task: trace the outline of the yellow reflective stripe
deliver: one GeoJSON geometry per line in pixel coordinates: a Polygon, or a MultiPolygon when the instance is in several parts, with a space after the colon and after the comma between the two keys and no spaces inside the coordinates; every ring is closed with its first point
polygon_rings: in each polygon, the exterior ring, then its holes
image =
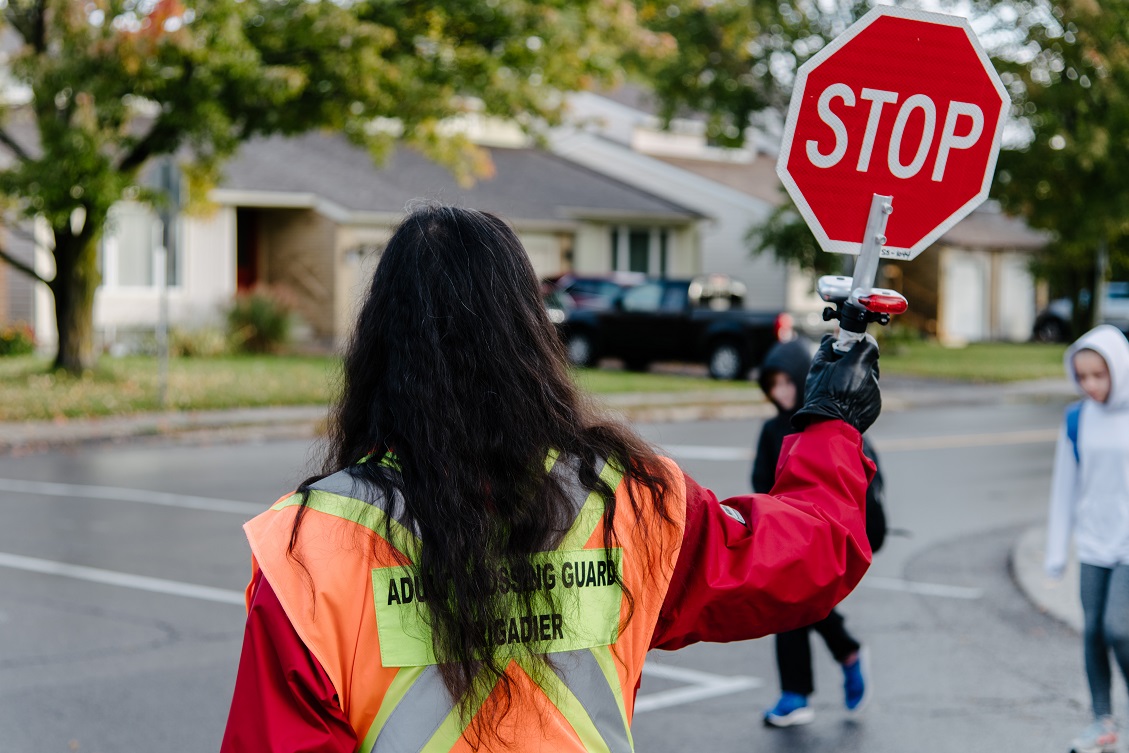
{"type": "Polygon", "coordinates": [[[611,753],[607,744],[579,700],[569,687],[551,669],[543,666],[540,672],[535,672],[530,666],[533,660],[527,657],[517,661],[525,672],[542,690],[553,704],[570,724],[588,753],[611,753]]]}
{"type": "Polygon", "coordinates": [[[411,688],[427,668],[423,667],[406,667],[399,670],[387,690],[383,699],[378,713],[358,749],[365,752],[371,751],[376,740],[388,719],[411,688]]]}
{"type": "Polygon", "coordinates": [[[559,453],[556,449],[550,448],[545,460],[545,469],[546,473],[551,472],[559,457],[559,453]]]}
{"type": "Polygon", "coordinates": [[[468,709],[471,713],[464,719],[457,704],[453,707],[433,735],[421,749],[419,753],[448,753],[457,743],[473,719],[479,712],[483,703],[495,687],[491,686],[483,690],[479,684],[475,683],[470,691],[475,694],[468,705],[468,709]]]}
{"type": "MultiPolygon", "coordinates": [[[[383,537],[391,536],[390,544],[413,562],[417,562],[420,548],[420,541],[402,525],[378,507],[360,500],[314,489],[308,492],[307,507],[317,511],[350,521],[369,529],[383,537]]],[[[271,509],[278,510],[302,504],[302,494],[295,494],[276,503],[271,509]]]]}
{"type": "Polygon", "coordinates": [[[634,745],[629,721],[627,715],[625,702],[614,656],[610,646],[603,646],[590,649],[601,669],[614,695],[623,723],[629,745],[634,751],[634,745]]]}
{"type": "MultiPolygon", "coordinates": [[[[558,549],[566,550],[583,548],[586,544],[602,520],[605,508],[604,499],[594,490],[587,497],[572,526],[559,545],[558,549]]],[[[607,461],[599,476],[613,491],[617,488],[623,477],[622,471],[612,462],[607,461]]]]}

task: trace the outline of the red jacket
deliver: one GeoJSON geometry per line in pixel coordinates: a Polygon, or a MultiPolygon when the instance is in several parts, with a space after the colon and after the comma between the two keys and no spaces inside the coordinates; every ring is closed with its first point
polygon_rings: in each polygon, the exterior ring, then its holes
{"type": "MultiPolygon", "coordinates": [[[[865,492],[874,467],[862,454],[860,434],[845,423],[828,420],[786,439],[772,494],[736,496],[721,502],[686,475],[686,529],[675,571],[651,644],[652,648],[675,649],[699,641],[720,642],[749,639],[793,629],[820,620],[857,585],[871,561],[864,523],[865,492]]],[[[321,753],[353,753],[359,743],[339,705],[327,674],[298,637],[269,583],[260,577],[254,581],[235,691],[221,752],[229,753],[317,751],[321,753]]]]}

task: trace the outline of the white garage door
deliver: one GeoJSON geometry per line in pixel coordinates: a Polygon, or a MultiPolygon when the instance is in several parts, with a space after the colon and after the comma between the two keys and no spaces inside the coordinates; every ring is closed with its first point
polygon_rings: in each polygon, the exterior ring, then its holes
{"type": "Polygon", "coordinates": [[[975,342],[989,339],[989,301],[990,257],[986,252],[946,249],[942,261],[941,307],[942,311],[941,335],[944,340],[956,342],[975,342]]]}

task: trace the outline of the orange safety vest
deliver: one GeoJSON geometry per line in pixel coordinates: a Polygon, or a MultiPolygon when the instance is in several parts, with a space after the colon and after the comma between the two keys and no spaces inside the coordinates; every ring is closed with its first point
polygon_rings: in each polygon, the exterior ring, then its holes
{"type": "MultiPolygon", "coordinates": [[[[412,593],[411,567],[421,545],[405,521],[403,501],[379,498],[345,469],[312,484],[294,555],[286,554],[302,496],[290,494],[245,525],[256,569],[261,569],[301,639],[328,675],[364,753],[470,751],[463,734],[468,725],[452,702],[431,655],[430,636],[405,635],[420,623],[412,593]]],[[[560,614],[515,615],[488,634],[502,647],[508,642],[535,642],[539,653],[553,653],[555,671],[525,672],[519,653],[506,669],[527,707],[514,706],[502,721],[497,736],[513,749],[630,753],[635,690],[676,562],[685,524],[685,488],[674,462],[665,460],[673,480],[666,505],[675,525],[661,523],[647,497],[641,500],[640,515],[648,517],[649,547],[640,542],[622,473],[614,463],[604,463],[599,476],[615,490],[617,505],[614,525],[620,547],[603,557],[603,498],[582,488],[572,463],[551,454],[545,465],[569,493],[577,512],[572,526],[554,552],[533,556],[563,600],[560,614]],[[629,610],[617,587],[608,576],[614,567],[636,600],[630,621],[621,634],[618,629],[629,610]]],[[[395,463],[382,461],[394,473],[395,463]]]]}

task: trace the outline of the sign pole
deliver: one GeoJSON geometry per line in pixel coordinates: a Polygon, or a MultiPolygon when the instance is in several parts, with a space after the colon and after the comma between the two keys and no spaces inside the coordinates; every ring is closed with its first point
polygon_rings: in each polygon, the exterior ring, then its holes
{"type": "Polygon", "coordinates": [[[855,264],[849,297],[842,305],[839,312],[840,326],[839,335],[834,347],[838,352],[844,352],[865,336],[867,322],[874,320],[867,309],[858,300],[873,291],[882,247],[886,243],[885,229],[890,215],[893,211],[892,196],[873,194],[861,248],[855,264]]]}
{"type": "Polygon", "coordinates": [[[865,232],[860,252],[857,258],[853,273],[850,301],[857,304],[859,297],[874,287],[881,250],[886,241],[885,230],[889,217],[893,213],[892,196],[873,194],[865,232]]]}

